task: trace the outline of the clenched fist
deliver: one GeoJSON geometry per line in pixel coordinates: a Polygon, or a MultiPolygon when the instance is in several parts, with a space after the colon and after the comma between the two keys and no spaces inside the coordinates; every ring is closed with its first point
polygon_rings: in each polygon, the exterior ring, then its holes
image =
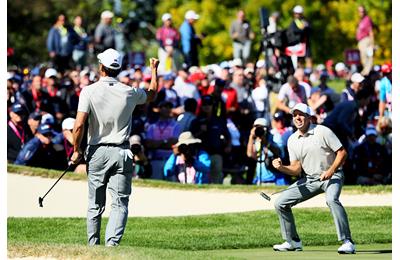
{"type": "Polygon", "coordinates": [[[279,170],[282,166],[282,162],[280,158],[276,158],[278,159],[274,159],[272,162],[272,165],[277,169],[279,170]]]}
{"type": "Polygon", "coordinates": [[[150,67],[153,71],[153,69],[157,69],[159,64],[159,60],[155,58],[151,58],[149,59],[150,65],[150,67]]]}

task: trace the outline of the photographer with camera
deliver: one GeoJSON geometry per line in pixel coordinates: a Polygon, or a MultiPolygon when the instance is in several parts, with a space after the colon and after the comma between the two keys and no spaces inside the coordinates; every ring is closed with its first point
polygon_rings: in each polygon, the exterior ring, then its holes
{"type": "Polygon", "coordinates": [[[267,120],[264,118],[257,118],[254,122],[253,127],[251,130],[248,142],[247,149],[247,156],[257,161],[255,176],[253,180],[253,184],[261,185],[261,183],[268,183],[285,184],[283,176],[272,169],[269,164],[269,159],[275,157],[279,157],[280,153],[279,148],[275,146],[274,142],[269,134],[267,126],[267,120]]]}
{"type": "Polygon", "coordinates": [[[180,134],[178,141],[173,147],[173,152],[165,164],[164,169],[164,176],[168,179],[174,181],[178,181],[185,184],[204,184],[209,183],[209,178],[211,162],[209,155],[204,151],[200,149],[199,144],[203,141],[194,137],[191,132],[187,131],[180,134]]]}
{"type": "Polygon", "coordinates": [[[133,165],[134,167],[133,178],[150,178],[151,176],[151,167],[147,158],[144,151],[144,148],[141,143],[141,137],[138,135],[133,135],[129,138],[130,150],[132,151],[133,157],[133,165]]]}

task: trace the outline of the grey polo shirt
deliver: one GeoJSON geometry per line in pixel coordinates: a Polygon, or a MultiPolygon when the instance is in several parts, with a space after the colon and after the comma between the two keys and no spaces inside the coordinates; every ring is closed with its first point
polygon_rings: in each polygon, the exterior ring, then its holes
{"type": "Polygon", "coordinates": [[[115,78],[107,77],[101,77],[99,81],[83,88],[79,98],[78,111],[88,113],[88,120],[89,124],[88,133],[88,145],[106,144],[121,144],[129,139],[129,135],[131,130],[132,117],[132,113],[136,105],[145,103],[147,98],[146,92],[142,89],[128,86],[119,82],[115,78]]]}
{"type": "Polygon", "coordinates": [[[308,131],[302,136],[298,130],[289,137],[288,142],[288,148],[290,161],[300,161],[302,168],[307,175],[319,176],[331,166],[336,157],[336,152],[343,146],[334,133],[328,128],[324,126],[311,124],[308,131]]]}

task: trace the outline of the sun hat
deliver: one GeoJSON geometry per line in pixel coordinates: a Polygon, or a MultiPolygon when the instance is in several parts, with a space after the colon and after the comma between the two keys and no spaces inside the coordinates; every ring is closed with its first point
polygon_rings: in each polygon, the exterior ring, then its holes
{"type": "Polygon", "coordinates": [[[188,131],[181,133],[179,136],[178,141],[175,145],[175,146],[179,146],[183,144],[189,145],[190,144],[200,143],[202,142],[201,139],[195,138],[190,131],[188,131]]]}

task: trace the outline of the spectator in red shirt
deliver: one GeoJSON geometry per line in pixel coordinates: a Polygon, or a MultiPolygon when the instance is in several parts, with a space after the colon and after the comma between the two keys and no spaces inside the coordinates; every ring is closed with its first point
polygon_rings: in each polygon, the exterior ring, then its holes
{"type": "Polygon", "coordinates": [[[358,46],[360,53],[363,69],[361,73],[363,75],[368,75],[371,70],[373,66],[373,48],[374,44],[373,23],[371,19],[367,14],[367,12],[364,6],[360,5],[358,8],[358,11],[361,18],[357,28],[356,38],[358,42],[358,46]]]}
{"type": "Polygon", "coordinates": [[[160,61],[159,70],[160,73],[165,73],[173,71],[177,71],[178,66],[177,61],[179,57],[178,46],[180,38],[179,32],[173,27],[172,22],[172,17],[170,13],[166,13],[162,15],[163,26],[157,30],[156,34],[156,38],[159,42],[160,46],[158,50],[158,57],[160,61]]]}

